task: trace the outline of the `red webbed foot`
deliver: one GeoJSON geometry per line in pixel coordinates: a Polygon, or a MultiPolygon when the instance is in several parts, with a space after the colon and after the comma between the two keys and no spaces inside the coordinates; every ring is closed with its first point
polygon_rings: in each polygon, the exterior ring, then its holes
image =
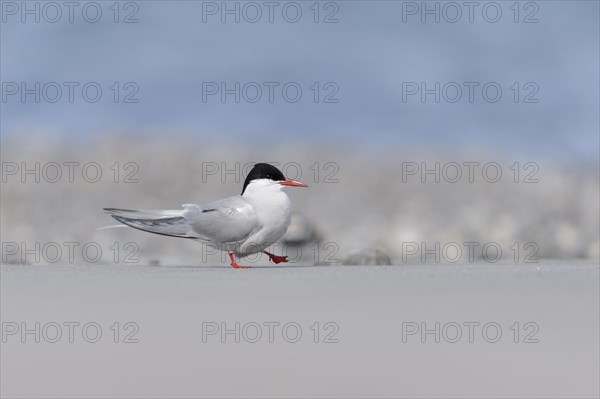
{"type": "Polygon", "coordinates": [[[237,264],[235,260],[232,252],[230,251],[228,251],[229,256],[231,261],[231,266],[235,268],[251,268],[248,266],[244,266],[237,264]]]}
{"type": "Polygon", "coordinates": [[[287,261],[287,256],[278,256],[270,253],[266,251],[263,252],[269,256],[269,260],[275,263],[276,264],[282,263],[286,263],[287,261]]]}

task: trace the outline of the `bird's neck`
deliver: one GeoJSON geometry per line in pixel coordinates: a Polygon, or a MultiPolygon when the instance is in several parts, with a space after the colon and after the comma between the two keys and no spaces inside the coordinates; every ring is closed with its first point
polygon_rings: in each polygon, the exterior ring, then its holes
{"type": "Polygon", "coordinates": [[[249,185],[243,195],[243,197],[247,202],[251,204],[257,213],[265,216],[269,215],[269,217],[282,217],[287,218],[291,207],[289,198],[283,190],[281,185],[274,183],[276,184],[257,186],[253,187],[249,185]]]}

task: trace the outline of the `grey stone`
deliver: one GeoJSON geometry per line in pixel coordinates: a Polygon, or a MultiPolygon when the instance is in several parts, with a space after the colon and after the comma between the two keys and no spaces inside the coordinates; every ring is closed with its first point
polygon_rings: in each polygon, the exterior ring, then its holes
{"type": "Polygon", "coordinates": [[[354,251],[347,256],[342,263],[345,265],[391,265],[391,258],[387,252],[380,248],[365,248],[365,249],[354,251]]]}
{"type": "Polygon", "coordinates": [[[284,244],[291,245],[301,246],[320,241],[320,236],[314,224],[306,216],[299,214],[293,214],[291,218],[291,222],[287,231],[281,240],[284,244]]]}

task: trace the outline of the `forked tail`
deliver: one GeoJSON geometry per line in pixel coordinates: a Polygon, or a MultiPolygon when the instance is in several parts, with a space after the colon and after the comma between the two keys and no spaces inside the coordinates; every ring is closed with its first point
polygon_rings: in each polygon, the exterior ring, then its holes
{"type": "Polygon", "coordinates": [[[185,238],[197,238],[190,234],[192,229],[183,215],[183,210],[131,210],[112,208],[104,208],[105,211],[118,221],[130,227],[151,233],[169,236],[185,238]]]}

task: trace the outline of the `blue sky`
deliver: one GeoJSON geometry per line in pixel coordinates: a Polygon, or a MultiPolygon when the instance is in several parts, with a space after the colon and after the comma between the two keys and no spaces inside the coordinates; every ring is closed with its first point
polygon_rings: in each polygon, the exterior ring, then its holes
{"type": "Polygon", "coordinates": [[[354,1],[322,2],[315,8],[314,2],[281,2],[271,11],[261,3],[227,2],[232,13],[223,12],[220,2],[168,1],[122,2],[117,14],[112,2],[100,2],[101,17],[94,23],[96,9],[74,10],[69,22],[69,10],[39,9],[39,15],[24,12],[19,1],[16,9],[3,3],[1,31],[2,135],[34,131],[60,132],[70,135],[92,135],[112,131],[143,133],[178,132],[203,137],[207,135],[252,140],[271,137],[315,140],[324,137],[358,145],[440,145],[446,148],[480,147],[505,152],[561,153],[597,158],[599,126],[599,3],[594,1],[554,1],[522,2],[516,10],[513,2],[498,2],[500,15],[494,7],[459,8],[440,2],[427,2],[433,12],[421,9],[421,2],[354,1]],[[103,93],[96,103],[94,97],[98,88],[103,93]]]}

